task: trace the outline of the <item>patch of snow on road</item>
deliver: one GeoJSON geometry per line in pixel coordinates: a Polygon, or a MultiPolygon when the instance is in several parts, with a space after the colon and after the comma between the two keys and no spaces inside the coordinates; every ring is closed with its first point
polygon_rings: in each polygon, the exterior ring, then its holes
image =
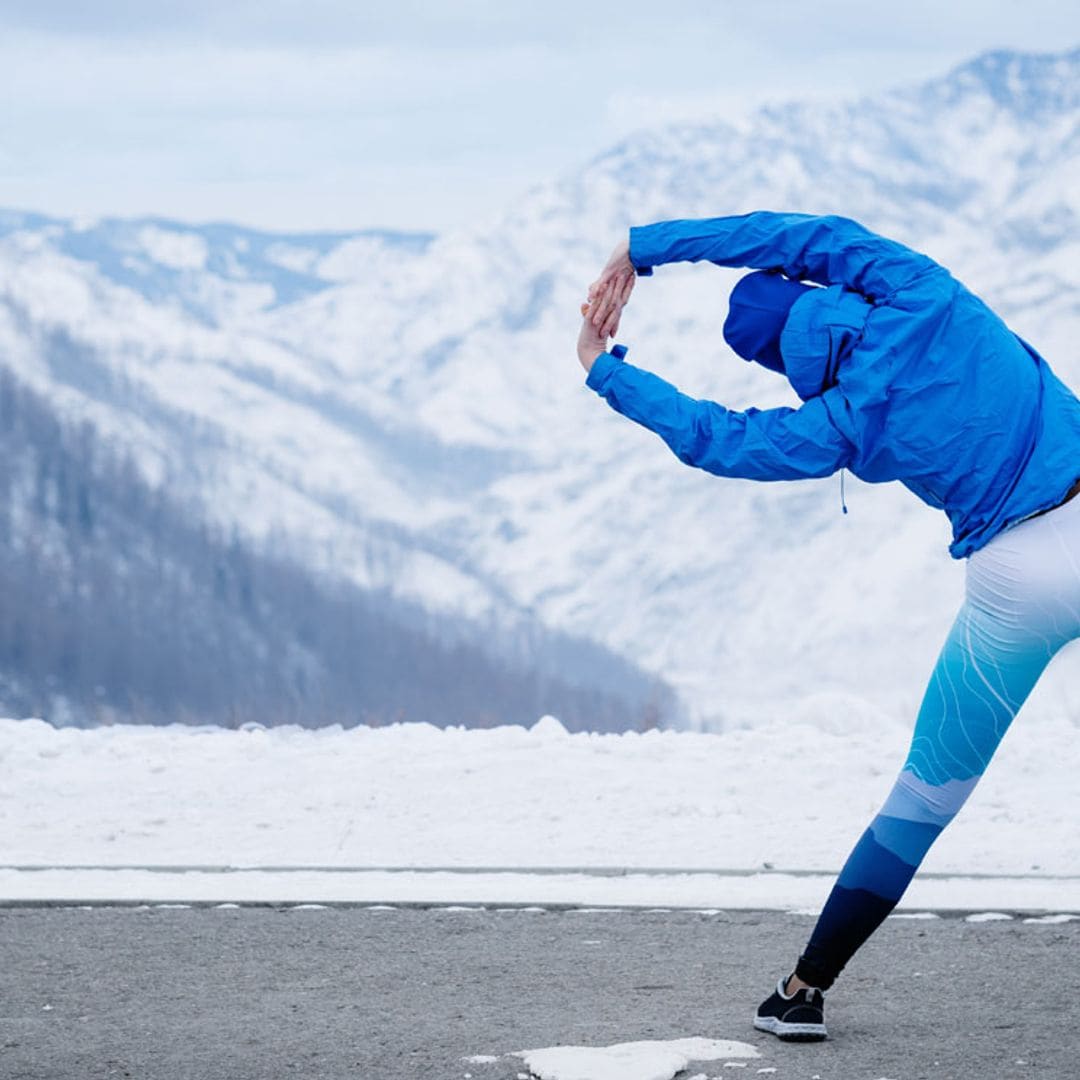
{"type": "Polygon", "coordinates": [[[580,1047],[570,1046],[521,1051],[516,1054],[523,1058],[533,1076],[543,1080],[670,1080],[693,1061],[712,1061],[728,1058],[759,1058],[759,1052],[751,1045],[730,1040],[712,1040],[696,1037],[666,1041],[638,1041],[603,1047],[580,1047]]]}

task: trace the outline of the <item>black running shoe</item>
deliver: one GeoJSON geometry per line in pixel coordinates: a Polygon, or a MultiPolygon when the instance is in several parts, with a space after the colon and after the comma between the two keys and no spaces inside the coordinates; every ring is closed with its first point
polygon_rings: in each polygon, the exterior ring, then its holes
{"type": "Polygon", "coordinates": [[[769,1032],[786,1041],[819,1041],[825,1039],[827,1034],[824,1019],[824,996],[822,991],[816,988],[808,988],[797,991],[789,996],[784,993],[786,979],[782,978],[771,996],[759,1006],[754,1021],[754,1027],[759,1030],[769,1032]]]}

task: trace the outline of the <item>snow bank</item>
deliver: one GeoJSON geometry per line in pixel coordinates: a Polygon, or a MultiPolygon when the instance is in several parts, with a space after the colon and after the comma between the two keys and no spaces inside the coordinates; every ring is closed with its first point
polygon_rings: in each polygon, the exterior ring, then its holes
{"type": "MultiPolygon", "coordinates": [[[[786,722],[724,733],[568,734],[555,722],[479,731],[410,724],[379,728],[304,730],[293,727],[231,731],[196,727],[55,729],[39,721],[0,720],[0,865],[589,868],[835,871],[885,796],[904,755],[908,732],[884,719],[817,701],[786,722]]],[[[927,857],[926,873],[1080,875],[1080,841],[1071,794],[1080,759],[1076,728],[1066,718],[1020,718],[963,813],[927,857]]]]}

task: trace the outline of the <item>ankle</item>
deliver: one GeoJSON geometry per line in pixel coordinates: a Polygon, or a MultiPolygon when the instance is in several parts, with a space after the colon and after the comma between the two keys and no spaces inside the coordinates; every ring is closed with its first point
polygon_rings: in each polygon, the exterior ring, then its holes
{"type": "Polygon", "coordinates": [[[791,974],[784,983],[784,994],[789,997],[804,989],[812,989],[809,984],[800,979],[796,974],[791,974]]]}

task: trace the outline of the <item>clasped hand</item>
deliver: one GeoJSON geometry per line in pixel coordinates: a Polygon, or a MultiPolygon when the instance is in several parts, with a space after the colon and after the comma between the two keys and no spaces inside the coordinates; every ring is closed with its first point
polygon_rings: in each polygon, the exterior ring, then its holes
{"type": "Polygon", "coordinates": [[[597,356],[606,350],[608,339],[617,332],[622,310],[628,300],[636,281],[636,272],[630,260],[628,241],[623,241],[615,249],[598,278],[589,286],[588,301],[581,306],[583,321],[578,341],[578,357],[583,367],[588,373],[597,356]]]}

